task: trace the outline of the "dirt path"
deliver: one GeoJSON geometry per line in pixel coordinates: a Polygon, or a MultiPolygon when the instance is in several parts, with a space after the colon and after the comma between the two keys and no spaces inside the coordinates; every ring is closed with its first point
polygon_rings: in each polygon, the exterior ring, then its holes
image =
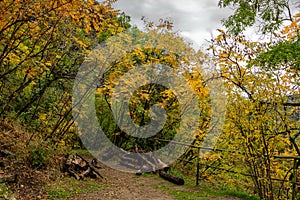
{"type": "MultiPolygon", "coordinates": [[[[176,186],[158,177],[154,176],[144,177],[146,176],[137,176],[133,174],[118,171],[106,168],[105,168],[100,171],[103,176],[107,178],[107,180],[102,190],[95,191],[91,191],[87,193],[79,195],[71,199],[78,200],[174,200],[177,198],[162,189],[156,188],[163,186],[180,190],[187,190],[188,188],[184,186],[176,186]]],[[[239,198],[233,197],[228,197],[225,196],[221,197],[199,197],[199,199],[232,200],[239,200],[239,198]]]]}
{"type": "Polygon", "coordinates": [[[100,171],[103,176],[107,178],[104,188],[98,191],[91,191],[91,192],[79,195],[73,199],[84,200],[174,200],[174,197],[159,189],[155,189],[155,186],[164,185],[169,184],[169,183],[157,177],[153,177],[135,176],[134,174],[126,173],[110,169],[105,168],[100,171]]]}

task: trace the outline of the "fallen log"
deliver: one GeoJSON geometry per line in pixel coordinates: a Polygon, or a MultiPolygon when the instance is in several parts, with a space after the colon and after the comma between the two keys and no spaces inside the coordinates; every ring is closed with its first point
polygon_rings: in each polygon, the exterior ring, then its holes
{"type": "Polygon", "coordinates": [[[94,172],[95,173],[100,177],[103,179],[105,178],[93,167],[95,166],[93,166],[85,159],[81,156],[76,153],[76,155],[84,161],[85,161],[89,168],[90,168],[90,172],[94,172]]]}
{"type": "Polygon", "coordinates": [[[91,162],[91,165],[98,169],[103,168],[99,165],[98,164],[98,160],[95,158],[93,158],[91,162]]]}
{"type": "Polygon", "coordinates": [[[175,184],[180,185],[184,185],[184,179],[177,177],[173,175],[169,174],[165,171],[163,170],[159,170],[159,173],[160,177],[161,177],[175,184]]]}
{"type": "Polygon", "coordinates": [[[126,160],[120,160],[120,164],[123,166],[127,167],[134,170],[138,170],[140,168],[139,165],[137,165],[131,162],[129,162],[126,160]]]}

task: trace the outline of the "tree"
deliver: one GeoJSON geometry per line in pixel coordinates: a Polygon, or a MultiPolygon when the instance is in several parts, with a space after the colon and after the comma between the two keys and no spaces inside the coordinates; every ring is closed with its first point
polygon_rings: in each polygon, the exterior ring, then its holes
{"type": "Polygon", "coordinates": [[[260,57],[263,63],[273,67],[275,65],[279,65],[284,62],[287,63],[289,62],[292,67],[299,69],[299,24],[298,26],[299,18],[299,13],[293,13],[292,5],[292,1],[282,0],[278,1],[273,0],[263,1],[255,0],[247,1],[225,0],[219,0],[219,6],[223,8],[233,6],[235,10],[234,14],[227,19],[223,19],[223,24],[227,28],[229,33],[236,35],[245,31],[247,27],[252,27],[257,24],[259,27],[259,33],[261,33],[275,39],[268,46],[267,50],[260,57]],[[278,37],[278,30],[281,30],[285,24],[289,24],[282,31],[286,34],[282,37],[278,37]]]}
{"type": "MultiPolygon", "coordinates": [[[[218,37],[220,40],[225,41],[224,46],[229,46],[223,49],[223,55],[218,50],[221,59],[217,62],[222,64],[222,68],[230,66],[240,66],[232,68],[224,78],[231,83],[233,87],[237,87],[244,95],[247,99],[260,107],[270,107],[264,113],[270,117],[266,121],[265,127],[270,131],[267,135],[279,139],[283,142],[276,142],[279,146],[275,148],[283,149],[284,145],[289,148],[278,152],[278,154],[283,152],[290,155],[299,155],[300,151],[297,142],[299,135],[299,120],[294,117],[297,113],[300,105],[298,96],[299,90],[299,13],[293,14],[290,1],[226,1],[220,0],[219,7],[225,7],[233,5],[235,9],[235,13],[227,19],[223,20],[223,23],[231,35],[230,37],[235,41],[233,47],[227,43],[225,33],[218,37]],[[258,49],[254,52],[244,47],[234,48],[241,43],[240,37],[242,33],[247,27],[251,27],[256,24],[260,25],[259,34],[268,35],[270,42],[260,43],[254,43],[250,49],[258,49]],[[235,60],[234,57],[236,50],[246,52],[236,57],[241,56],[244,60],[235,60]],[[246,74],[253,74],[251,80],[246,74]],[[260,97],[254,95],[260,93],[260,97]],[[245,66],[240,67],[243,62],[245,66]],[[257,92],[253,93],[255,87],[257,92]],[[234,71],[239,72],[235,75],[234,71]],[[248,82],[247,85],[242,84],[248,82]],[[226,64],[223,63],[228,60],[226,64]]],[[[289,172],[288,165],[283,165],[282,177],[286,178],[289,172]]],[[[266,191],[261,190],[260,196],[265,198],[272,199],[276,197],[274,195],[268,196],[266,191]]],[[[264,146],[270,149],[275,143],[270,142],[271,139],[267,139],[264,146]]],[[[270,163],[262,169],[280,167],[270,163]]],[[[259,132],[258,137],[264,137],[264,132],[259,132]]],[[[251,117],[256,116],[255,112],[251,111],[251,117]]],[[[269,194],[276,192],[269,188],[269,194]]],[[[261,154],[262,159],[266,159],[265,154],[261,154]]],[[[271,176],[269,176],[269,185],[271,182],[271,176]]],[[[249,41],[244,42],[244,44],[249,44],[249,41]]],[[[251,130],[250,127],[244,130],[251,130]]],[[[264,152],[268,152],[266,148],[264,152]]]]}
{"type": "MultiPolygon", "coordinates": [[[[290,62],[279,62],[278,67],[272,66],[268,67],[260,60],[269,54],[269,46],[274,43],[252,42],[247,40],[241,34],[237,36],[228,34],[224,31],[220,30],[220,35],[215,38],[212,42],[211,50],[213,54],[213,58],[219,70],[219,76],[224,80],[230,102],[227,111],[227,121],[223,131],[224,135],[222,144],[239,153],[232,153],[224,154],[225,160],[229,160],[234,163],[239,163],[233,158],[237,158],[244,161],[241,165],[241,169],[248,169],[242,173],[251,175],[255,186],[255,190],[262,199],[274,199],[276,195],[280,196],[280,192],[274,188],[280,188],[277,183],[273,181],[274,175],[287,178],[286,174],[290,172],[289,167],[286,163],[279,165],[274,163],[274,155],[283,153],[290,155],[299,155],[299,149],[295,139],[299,136],[297,128],[300,122],[290,117],[297,109],[287,109],[288,106],[298,105],[290,101],[290,96],[298,95],[299,91],[294,89],[299,87],[299,83],[297,75],[297,68],[291,67],[290,62]]],[[[284,35],[278,35],[278,39],[284,38],[284,35]]],[[[271,59],[266,61],[271,64],[271,59]]],[[[286,33],[286,27],[282,33],[286,33]]]]}
{"type": "Polygon", "coordinates": [[[264,52],[259,56],[258,61],[261,65],[269,68],[273,68],[277,69],[280,68],[287,71],[293,71],[294,75],[298,77],[299,65],[299,23],[300,15],[298,12],[293,18],[292,22],[283,29],[279,37],[276,38],[278,39],[269,45],[268,51],[264,52]],[[286,68],[281,68],[284,66],[286,68]]]}
{"type": "MultiPolygon", "coordinates": [[[[149,124],[151,120],[150,115],[150,107],[156,104],[167,111],[167,118],[166,123],[161,131],[156,135],[147,139],[130,137],[126,132],[120,129],[112,120],[114,119],[111,113],[113,109],[112,96],[119,79],[129,71],[136,68],[141,68],[141,66],[156,66],[158,75],[168,75],[169,72],[159,66],[165,65],[174,69],[178,75],[181,73],[191,86],[197,96],[201,113],[198,132],[199,140],[203,140],[204,134],[207,129],[210,118],[210,107],[208,99],[209,93],[203,77],[202,64],[206,57],[202,52],[195,52],[190,46],[185,43],[181,37],[171,31],[168,26],[160,25],[160,26],[149,28],[145,33],[135,28],[131,29],[128,34],[136,40],[132,43],[141,44],[141,48],[137,48],[128,52],[124,52],[123,56],[112,64],[104,75],[101,80],[101,84],[97,90],[99,107],[98,112],[98,116],[101,122],[101,126],[105,131],[108,137],[118,146],[127,150],[131,150],[137,147],[147,152],[156,150],[165,145],[156,139],[158,138],[163,139],[172,139],[178,131],[182,116],[179,111],[179,104],[178,95],[185,93],[180,88],[176,86],[176,82],[173,83],[176,90],[175,94],[171,89],[158,84],[151,84],[141,85],[133,94],[130,98],[129,109],[130,107],[130,116],[136,125],[143,126],[149,124]],[[155,40],[160,41],[156,45],[155,40]],[[143,49],[143,44],[147,47],[143,49]]],[[[134,84],[136,80],[126,80],[128,91],[134,84]]],[[[147,73],[151,73],[151,67],[144,69],[145,77],[139,77],[139,81],[145,79],[147,73]]],[[[184,109],[188,109],[190,101],[188,98],[183,106],[184,109]]],[[[154,75],[153,82],[158,82],[163,81],[157,79],[154,75]]],[[[115,45],[115,48],[122,48],[121,43],[120,46],[115,45]]],[[[118,108],[120,113],[123,108],[118,108]]],[[[188,114],[188,110],[184,112],[188,114]]],[[[162,24],[169,24],[165,22],[162,24]]],[[[130,43],[131,41],[125,41],[130,43]]]]}
{"type": "MultiPolygon", "coordinates": [[[[31,132],[40,132],[44,133],[44,138],[56,138],[54,143],[59,142],[60,140],[68,130],[74,133],[73,122],[71,115],[71,100],[72,84],[78,69],[84,58],[94,46],[108,37],[124,30],[128,27],[128,19],[125,15],[121,15],[116,11],[112,9],[109,1],[100,4],[95,1],[79,1],[68,0],[54,1],[50,0],[44,1],[13,1],[7,0],[0,2],[0,39],[1,43],[0,48],[0,88],[1,92],[0,97],[0,111],[2,118],[10,118],[20,120],[31,132]]],[[[69,133],[69,138],[72,139],[73,135],[69,133]]]]}
{"type": "Polygon", "coordinates": [[[272,33],[277,30],[280,29],[282,24],[286,21],[293,21],[292,17],[293,15],[291,10],[290,1],[284,0],[268,0],[264,1],[260,0],[252,0],[248,1],[240,0],[220,0],[218,5],[222,8],[228,7],[232,6],[235,10],[234,14],[227,19],[223,20],[223,23],[230,33],[232,33],[236,35],[244,31],[248,27],[252,27],[257,21],[260,27],[260,31],[264,34],[268,33],[272,33]]]}

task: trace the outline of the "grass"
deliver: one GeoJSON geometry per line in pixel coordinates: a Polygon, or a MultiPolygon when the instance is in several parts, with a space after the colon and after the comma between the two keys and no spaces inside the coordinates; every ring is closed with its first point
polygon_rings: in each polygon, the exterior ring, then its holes
{"type": "Polygon", "coordinates": [[[73,154],[78,153],[80,155],[87,158],[93,158],[93,156],[90,151],[89,151],[85,149],[76,149],[72,150],[68,153],[73,154]]]}
{"type": "Polygon", "coordinates": [[[180,186],[180,188],[176,186],[166,186],[168,185],[155,186],[156,189],[159,189],[167,191],[170,194],[176,197],[176,199],[181,200],[195,200],[200,198],[198,197],[203,197],[200,199],[211,199],[211,197],[226,196],[236,197],[247,200],[258,200],[260,199],[256,196],[250,195],[245,192],[230,190],[217,190],[210,187],[206,184],[195,187],[194,185],[193,187],[189,186],[180,186]]]}
{"type": "Polygon", "coordinates": [[[0,183],[0,199],[9,199],[14,197],[14,195],[8,188],[5,183],[0,183]]]}
{"type": "Polygon", "coordinates": [[[158,186],[153,186],[157,189],[160,189],[166,191],[170,194],[175,196],[177,200],[195,200],[200,198],[201,199],[211,199],[211,197],[226,196],[237,197],[241,199],[250,200],[259,200],[260,198],[256,196],[248,194],[247,192],[241,191],[232,187],[229,188],[211,183],[207,183],[201,184],[201,182],[199,186],[195,186],[195,177],[185,176],[181,171],[174,168],[170,169],[169,173],[181,178],[185,179],[185,185],[183,186],[179,186],[167,184],[158,186]]]}
{"type": "Polygon", "coordinates": [[[106,185],[101,183],[96,180],[92,179],[87,179],[83,181],[82,180],[78,181],[71,177],[64,177],[63,179],[58,182],[54,185],[48,185],[46,191],[48,193],[48,197],[50,200],[59,199],[69,199],[73,196],[90,191],[94,191],[103,189],[106,185]]]}
{"type": "Polygon", "coordinates": [[[252,195],[247,194],[249,193],[238,191],[228,190],[224,190],[222,191],[218,191],[216,194],[228,196],[233,196],[238,197],[242,199],[249,200],[259,200],[260,198],[256,196],[252,195]]]}

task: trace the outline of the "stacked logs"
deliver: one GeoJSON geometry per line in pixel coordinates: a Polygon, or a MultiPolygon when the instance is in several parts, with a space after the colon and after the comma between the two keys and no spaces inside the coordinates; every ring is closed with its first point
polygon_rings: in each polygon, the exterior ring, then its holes
{"type": "Polygon", "coordinates": [[[71,176],[75,177],[77,180],[81,180],[85,177],[98,178],[98,177],[103,178],[103,177],[97,170],[97,168],[101,168],[98,164],[96,159],[94,159],[90,162],[83,157],[79,155],[76,153],[75,155],[71,155],[67,154],[62,158],[61,163],[61,170],[62,172],[67,173],[71,176]]]}
{"type": "Polygon", "coordinates": [[[8,164],[9,162],[10,164],[10,158],[11,160],[14,156],[15,155],[11,152],[3,150],[0,150],[0,183],[16,183],[18,178],[18,174],[13,174],[9,172],[7,172],[6,168],[8,164]]]}

